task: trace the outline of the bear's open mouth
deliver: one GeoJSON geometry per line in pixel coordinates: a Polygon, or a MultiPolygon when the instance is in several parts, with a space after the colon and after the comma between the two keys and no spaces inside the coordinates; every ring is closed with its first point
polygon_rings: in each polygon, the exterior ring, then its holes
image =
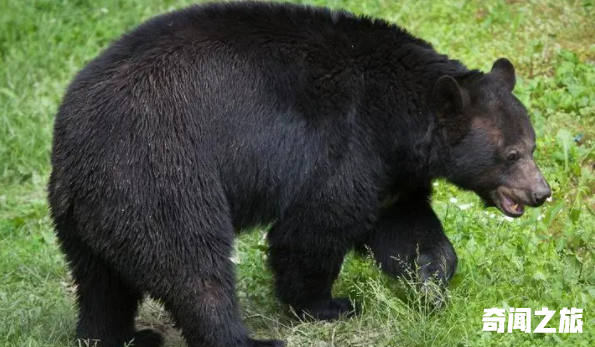
{"type": "Polygon", "coordinates": [[[512,217],[517,217],[521,216],[524,212],[524,207],[521,203],[514,201],[511,197],[504,195],[502,200],[501,203],[501,208],[504,213],[512,217]]]}
{"type": "Polygon", "coordinates": [[[506,215],[510,217],[514,217],[514,218],[522,216],[524,213],[524,204],[515,199],[512,195],[502,189],[498,189],[496,193],[497,197],[496,202],[497,207],[506,215]]]}

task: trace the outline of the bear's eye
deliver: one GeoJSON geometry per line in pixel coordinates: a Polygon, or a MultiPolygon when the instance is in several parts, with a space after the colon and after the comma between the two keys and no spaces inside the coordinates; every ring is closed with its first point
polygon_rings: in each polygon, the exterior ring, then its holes
{"type": "Polygon", "coordinates": [[[517,151],[508,154],[507,159],[508,161],[512,162],[517,161],[520,157],[517,151]]]}

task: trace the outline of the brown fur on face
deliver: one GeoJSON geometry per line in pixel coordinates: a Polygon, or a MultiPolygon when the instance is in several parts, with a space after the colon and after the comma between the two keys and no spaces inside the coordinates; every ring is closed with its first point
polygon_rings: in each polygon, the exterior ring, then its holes
{"type": "Polygon", "coordinates": [[[504,140],[502,132],[495,124],[495,123],[492,119],[485,117],[477,117],[472,120],[471,130],[476,130],[481,129],[484,133],[488,135],[488,141],[498,147],[502,146],[504,140]]]}

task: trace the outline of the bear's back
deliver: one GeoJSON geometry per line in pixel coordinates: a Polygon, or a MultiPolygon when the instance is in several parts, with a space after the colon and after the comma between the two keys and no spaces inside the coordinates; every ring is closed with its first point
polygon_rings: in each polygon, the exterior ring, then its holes
{"type": "Polygon", "coordinates": [[[210,176],[211,181],[220,176],[234,210],[270,212],[298,194],[311,194],[308,182],[323,181],[339,168],[345,173],[361,157],[375,156],[374,148],[354,148],[364,135],[355,118],[365,92],[363,62],[386,56],[402,42],[428,48],[426,43],[383,21],[364,18],[347,13],[296,5],[242,2],[200,5],[153,18],[119,39],[82,71],[70,86],[56,119],[53,159],[58,177],[62,168],[73,191],[83,191],[83,195],[102,194],[98,186],[116,196],[129,194],[131,189],[144,189],[157,179],[170,186],[180,182],[190,184],[192,175],[210,176]],[[145,182],[136,188],[134,182],[145,182]]]}

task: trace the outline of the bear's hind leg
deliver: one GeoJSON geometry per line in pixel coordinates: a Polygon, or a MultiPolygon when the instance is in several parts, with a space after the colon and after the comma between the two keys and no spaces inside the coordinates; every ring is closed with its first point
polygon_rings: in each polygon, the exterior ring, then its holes
{"type": "MultiPolygon", "coordinates": [[[[235,234],[222,193],[209,195],[203,191],[193,190],[193,187],[182,187],[179,199],[164,204],[158,197],[150,202],[156,205],[143,208],[142,216],[154,216],[150,220],[139,218],[134,229],[119,231],[118,246],[107,249],[109,256],[135,288],[142,288],[146,294],[163,303],[166,309],[171,315],[189,347],[282,347],[284,342],[273,340],[261,341],[250,338],[249,333],[242,321],[235,289],[234,266],[231,259],[235,234]],[[142,235],[138,239],[130,236],[142,235]]],[[[214,184],[204,185],[216,189],[214,184]]],[[[163,193],[157,196],[171,195],[163,193]]]]}
{"type": "MultiPolygon", "coordinates": [[[[200,268],[193,272],[185,271],[178,273],[171,273],[172,277],[167,277],[163,280],[170,286],[170,290],[162,295],[157,293],[156,297],[163,301],[166,309],[171,313],[177,325],[180,329],[189,347],[225,347],[229,346],[240,347],[283,347],[284,342],[276,340],[256,340],[249,337],[249,332],[243,324],[238,305],[235,290],[235,277],[233,271],[233,264],[229,259],[230,252],[226,252],[219,254],[206,254],[205,261],[200,264],[200,268]]],[[[220,250],[228,248],[214,242],[210,244],[220,250]]],[[[205,247],[197,246],[197,251],[205,247]]]]}
{"type": "Polygon", "coordinates": [[[61,245],[68,259],[74,281],[77,287],[76,291],[79,316],[76,335],[79,340],[88,341],[90,346],[105,347],[121,347],[125,345],[143,347],[158,347],[162,345],[163,340],[160,334],[149,329],[135,332],[134,321],[142,296],[123,281],[119,274],[99,257],[95,255],[89,247],[76,239],[61,237],[61,245]]]}

